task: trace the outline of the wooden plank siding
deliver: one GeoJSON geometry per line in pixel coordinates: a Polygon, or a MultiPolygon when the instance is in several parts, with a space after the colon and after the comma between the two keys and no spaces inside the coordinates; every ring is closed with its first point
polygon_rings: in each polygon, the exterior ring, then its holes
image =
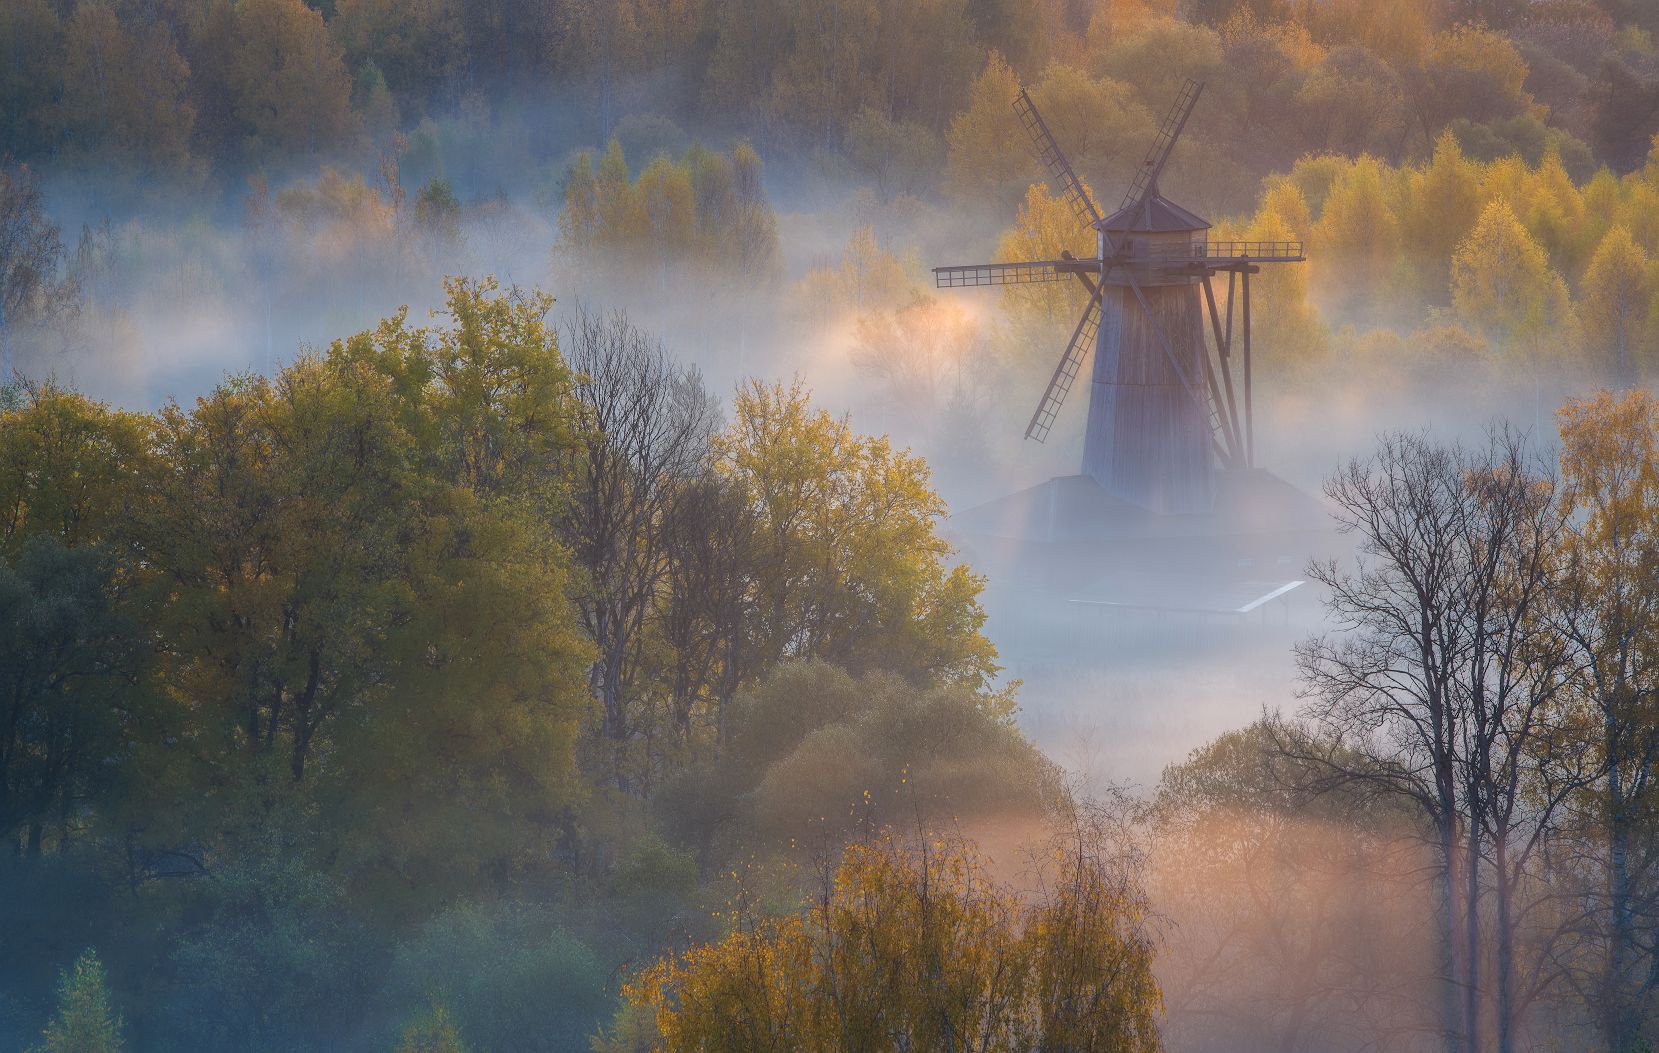
{"type": "MultiPolygon", "coordinates": [[[[1204,403],[1184,386],[1131,288],[1110,284],[1105,291],[1091,384],[1090,412],[1085,435],[1084,472],[1094,478],[1107,492],[1159,513],[1207,512],[1214,500],[1214,485],[1210,427],[1204,403]]],[[[1203,395],[1204,320],[1198,286],[1185,284],[1142,287],[1146,299],[1199,396],[1203,395]]]]}

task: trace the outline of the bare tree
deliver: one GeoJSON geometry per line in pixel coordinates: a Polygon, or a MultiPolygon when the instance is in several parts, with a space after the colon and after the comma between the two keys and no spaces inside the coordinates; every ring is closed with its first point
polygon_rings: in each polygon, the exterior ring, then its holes
{"type": "MultiPolygon", "coordinates": [[[[1594,765],[1570,732],[1571,717],[1561,705],[1567,669],[1566,649],[1552,617],[1561,579],[1559,563],[1563,523],[1553,480],[1526,456],[1522,440],[1511,432],[1498,433],[1484,455],[1469,464],[1465,478],[1471,506],[1466,556],[1469,566],[1469,654],[1458,687],[1467,716],[1462,752],[1465,805],[1486,847],[1493,908],[1494,1018],[1498,1053],[1512,1053],[1526,1011],[1557,977],[1547,954],[1530,954],[1522,971],[1521,932],[1556,899],[1544,883],[1528,881],[1535,858],[1555,833],[1558,814],[1569,795],[1589,781],[1594,765]]],[[[1471,855],[1468,913],[1478,914],[1481,857],[1471,855]]],[[[1469,956],[1480,954],[1476,927],[1470,926],[1469,956]]]]}
{"type": "Polygon", "coordinates": [[[1349,571],[1333,560],[1310,570],[1326,590],[1337,629],[1298,647],[1313,736],[1282,738],[1281,747],[1304,762],[1329,786],[1358,782],[1414,802],[1433,831],[1441,940],[1442,1006],[1448,1048],[1480,1050],[1484,1004],[1483,881],[1492,883],[1497,1045],[1511,1049],[1522,1011],[1546,981],[1540,968],[1517,980],[1515,935],[1526,914],[1515,902],[1521,876],[1545,842],[1558,809],[1585,773],[1541,754],[1554,749],[1565,656],[1547,615],[1555,582],[1561,523],[1552,483],[1528,458],[1520,436],[1496,430],[1482,449],[1437,445],[1420,435],[1387,435],[1373,458],[1348,464],[1325,486],[1342,529],[1359,539],[1356,567],[1349,571]]]}
{"type": "Polygon", "coordinates": [[[618,313],[601,314],[580,309],[566,327],[565,353],[576,376],[580,441],[573,496],[564,525],[564,534],[585,574],[575,599],[580,617],[599,653],[591,672],[592,690],[601,704],[601,734],[610,751],[611,776],[620,789],[633,785],[624,759],[630,737],[638,730],[633,714],[646,634],[668,568],[662,527],[682,486],[705,471],[716,413],[697,373],[674,364],[659,343],[618,313]]]}
{"type": "Polygon", "coordinates": [[[1306,714],[1320,733],[1279,742],[1330,786],[1360,781],[1379,791],[1403,796],[1419,807],[1434,833],[1444,1024],[1450,1050],[1473,1041],[1473,1025],[1457,992],[1475,986],[1475,965],[1456,952],[1464,899],[1457,892],[1469,827],[1460,804],[1457,748],[1465,735],[1455,684],[1467,645],[1467,634],[1459,627],[1467,572],[1458,559],[1467,511],[1459,454],[1414,435],[1391,435],[1370,461],[1352,461],[1325,484],[1342,531],[1359,536],[1358,566],[1350,573],[1333,561],[1311,567],[1310,574],[1328,590],[1327,604],[1338,632],[1302,643],[1296,655],[1310,701],[1306,714]]]}
{"type": "Polygon", "coordinates": [[[669,687],[671,709],[684,745],[691,744],[694,712],[701,705],[712,705],[716,742],[725,742],[726,714],[733,697],[757,664],[747,616],[754,561],[760,553],[754,541],[757,519],[747,500],[712,471],[680,487],[664,533],[668,550],[667,587],[659,616],[663,638],[670,652],[669,687]]]}

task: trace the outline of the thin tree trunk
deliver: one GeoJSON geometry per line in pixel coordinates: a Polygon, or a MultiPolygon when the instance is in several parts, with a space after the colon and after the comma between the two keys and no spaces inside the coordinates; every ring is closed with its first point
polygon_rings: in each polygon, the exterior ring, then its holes
{"type": "Polygon", "coordinates": [[[1513,961],[1514,955],[1514,937],[1511,910],[1513,884],[1507,852],[1508,831],[1500,828],[1493,837],[1496,944],[1495,948],[1497,1053],[1514,1053],[1513,961]]]}
{"type": "Polygon", "coordinates": [[[1465,1049],[1472,1053],[1478,1053],[1481,1048],[1480,992],[1481,972],[1481,949],[1478,902],[1479,896],[1480,846],[1479,821],[1472,815],[1466,837],[1463,916],[1465,929],[1464,1010],[1465,1049]]]}

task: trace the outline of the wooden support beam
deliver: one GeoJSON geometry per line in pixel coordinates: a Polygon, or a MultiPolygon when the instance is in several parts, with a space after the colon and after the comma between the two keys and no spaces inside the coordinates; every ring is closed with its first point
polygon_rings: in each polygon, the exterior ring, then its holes
{"type": "MultiPolygon", "coordinates": [[[[1206,272],[1203,278],[1202,283],[1212,329],[1216,343],[1219,367],[1224,389],[1226,414],[1231,436],[1235,439],[1235,457],[1243,452],[1238,447],[1237,439],[1241,434],[1229,361],[1230,353],[1230,332],[1224,335],[1219,318],[1216,300],[1210,277],[1206,272]]],[[[1229,290],[1229,322],[1231,318],[1231,290],[1229,290]]]]}
{"type": "Polygon", "coordinates": [[[1245,417],[1246,425],[1245,448],[1245,467],[1253,467],[1254,461],[1251,320],[1250,275],[1251,269],[1245,268],[1242,278],[1242,323],[1245,417]]]}

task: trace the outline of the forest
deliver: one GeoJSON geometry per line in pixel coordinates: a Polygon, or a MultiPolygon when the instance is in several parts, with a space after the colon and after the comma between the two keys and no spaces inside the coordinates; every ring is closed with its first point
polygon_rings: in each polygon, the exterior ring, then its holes
{"type": "MultiPolygon", "coordinates": [[[[1659,397],[1659,4],[1621,0],[3,0],[0,37],[0,1051],[710,1052],[760,1050],[1421,1051],[1648,1050],[1659,1040],[1659,397]],[[963,507],[1075,469],[1084,418],[1072,411],[1045,447],[1016,441],[1085,300],[1071,283],[1011,286],[980,300],[934,290],[930,266],[1094,254],[1094,236],[1047,178],[1011,104],[1025,86],[1103,211],[1111,211],[1186,79],[1207,85],[1161,189],[1212,222],[1212,239],[1302,241],[1309,262],[1262,275],[1256,296],[1264,459],[1319,493],[1348,551],[1300,570],[1321,613],[1272,645],[1294,677],[1269,698],[1238,691],[1224,728],[1182,718],[1191,683],[1173,666],[1134,702],[1177,729],[1144,752],[1153,780],[1076,763],[1036,730],[1055,676],[998,614],[999,590],[950,525],[963,507]]],[[[1138,657],[1101,644],[1100,677],[1138,657]]]]}

